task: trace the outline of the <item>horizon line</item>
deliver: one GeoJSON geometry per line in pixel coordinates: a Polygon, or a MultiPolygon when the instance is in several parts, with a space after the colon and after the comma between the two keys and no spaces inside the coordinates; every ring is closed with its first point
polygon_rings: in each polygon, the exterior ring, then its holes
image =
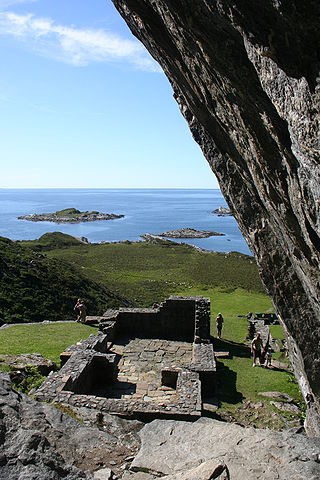
{"type": "Polygon", "coordinates": [[[0,190],[220,190],[220,187],[0,187],[0,190]]]}

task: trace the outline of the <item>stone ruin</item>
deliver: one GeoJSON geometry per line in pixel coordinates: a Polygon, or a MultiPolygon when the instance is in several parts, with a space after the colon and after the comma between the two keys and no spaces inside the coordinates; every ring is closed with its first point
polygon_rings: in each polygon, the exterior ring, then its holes
{"type": "Polygon", "coordinates": [[[140,309],[130,308],[121,308],[117,310],[108,310],[101,319],[100,330],[97,335],[91,335],[88,339],[70,347],[61,354],[61,368],[59,372],[50,374],[35,395],[38,400],[54,402],[76,407],[90,407],[108,413],[129,417],[145,417],[149,418],[164,417],[189,419],[201,416],[203,401],[209,402],[216,394],[216,365],[213,348],[210,338],[210,300],[199,297],[171,297],[155,308],[140,309]]]}
{"type": "Polygon", "coordinates": [[[256,314],[249,312],[247,318],[249,323],[248,328],[248,337],[251,341],[257,332],[259,332],[263,341],[263,345],[266,346],[272,342],[272,338],[269,327],[270,324],[274,325],[279,323],[278,319],[276,314],[270,313],[256,313],[256,314]]]}

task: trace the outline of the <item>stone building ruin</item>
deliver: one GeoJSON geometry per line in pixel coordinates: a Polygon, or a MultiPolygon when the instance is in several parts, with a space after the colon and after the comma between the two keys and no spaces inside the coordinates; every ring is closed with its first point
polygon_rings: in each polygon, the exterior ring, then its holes
{"type": "Polygon", "coordinates": [[[44,401],[52,401],[76,407],[91,407],[103,412],[132,417],[163,417],[191,419],[201,416],[203,400],[214,397],[216,393],[216,365],[213,348],[210,338],[210,300],[199,297],[171,297],[155,308],[141,309],[132,308],[107,311],[101,320],[99,333],[70,347],[61,354],[61,368],[59,372],[51,374],[36,392],[36,399],[44,401]]]}

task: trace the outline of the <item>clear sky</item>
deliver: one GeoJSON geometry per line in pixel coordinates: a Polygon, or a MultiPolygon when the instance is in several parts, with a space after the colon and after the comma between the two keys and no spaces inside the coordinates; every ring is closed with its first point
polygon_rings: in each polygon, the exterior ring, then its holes
{"type": "Polygon", "coordinates": [[[144,48],[132,35],[110,0],[0,0],[0,149],[1,167],[0,188],[98,187],[102,188],[219,188],[216,180],[187,126],[172,95],[172,90],[165,76],[144,48]]]}

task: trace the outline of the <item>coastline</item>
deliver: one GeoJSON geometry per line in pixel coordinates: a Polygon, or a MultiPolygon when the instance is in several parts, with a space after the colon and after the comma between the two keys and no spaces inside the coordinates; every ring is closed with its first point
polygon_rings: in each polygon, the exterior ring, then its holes
{"type": "MultiPolygon", "coordinates": [[[[182,240],[186,243],[210,251],[223,252],[236,251],[250,255],[250,251],[233,217],[220,217],[213,215],[212,211],[225,203],[220,190],[216,189],[53,189],[13,189],[0,191],[0,236],[16,240],[33,240],[39,238],[46,233],[57,231],[76,237],[86,237],[91,243],[128,241],[132,242],[140,240],[141,236],[147,232],[154,234],[184,227],[189,225],[198,230],[218,231],[225,234],[224,237],[216,237],[182,240]],[[102,212],[114,212],[124,214],[126,218],[121,218],[114,222],[107,221],[76,223],[31,222],[18,220],[16,217],[29,213],[44,212],[52,212],[63,209],[67,205],[72,205],[81,211],[90,210],[96,210],[102,212]]],[[[179,238],[176,243],[182,243],[179,238]]]]}

